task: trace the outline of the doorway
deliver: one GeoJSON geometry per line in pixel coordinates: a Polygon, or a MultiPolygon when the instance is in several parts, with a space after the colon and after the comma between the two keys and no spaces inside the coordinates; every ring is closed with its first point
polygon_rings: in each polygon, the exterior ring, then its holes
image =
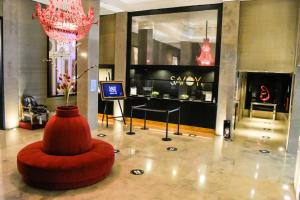
{"type": "Polygon", "coordinates": [[[266,140],[273,144],[278,148],[284,148],[285,146],[288,134],[288,129],[289,111],[292,82],[292,74],[274,73],[262,73],[242,72],[239,76],[239,89],[238,94],[240,101],[238,112],[238,116],[236,135],[249,138],[253,138],[265,141],[266,140]]]}

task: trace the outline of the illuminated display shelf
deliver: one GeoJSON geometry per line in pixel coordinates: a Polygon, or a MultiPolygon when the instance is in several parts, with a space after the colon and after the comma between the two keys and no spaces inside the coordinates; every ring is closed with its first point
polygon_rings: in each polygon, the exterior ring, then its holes
{"type": "Polygon", "coordinates": [[[141,97],[145,97],[162,99],[171,100],[190,101],[197,102],[208,102],[215,103],[215,98],[213,94],[213,88],[214,82],[203,82],[193,80],[193,76],[185,76],[192,80],[186,80],[186,78],[181,79],[181,77],[178,81],[174,75],[172,80],[148,79],[139,80],[131,79],[130,81],[131,85],[130,89],[129,96],[134,97],[136,96],[141,97]]]}

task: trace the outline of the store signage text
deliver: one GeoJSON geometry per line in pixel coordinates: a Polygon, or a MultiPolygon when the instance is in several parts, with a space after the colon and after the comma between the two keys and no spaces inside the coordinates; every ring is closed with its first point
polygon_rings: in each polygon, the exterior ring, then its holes
{"type": "Polygon", "coordinates": [[[172,86],[177,85],[181,86],[185,84],[185,85],[190,86],[192,86],[196,84],[196,86],[201,86],[201,82],[200,82],[202,78],[203,77],[190,76],[186,76],[180,77],[182,76],[175,77],[177,76],[171,76],[170,79],[171,80],[170,83],[172,86]]]}

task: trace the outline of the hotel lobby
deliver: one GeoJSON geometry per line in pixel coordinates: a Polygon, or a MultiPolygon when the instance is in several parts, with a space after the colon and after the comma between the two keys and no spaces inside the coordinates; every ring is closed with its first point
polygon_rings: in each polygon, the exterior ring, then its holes
{"type": "Polygon", "coordinates": [[[71,199],[182,200],[210,199],[231,200],[253,199],[270,200],[295,200],[300,198],[300,154],[298,149],[300,132],[300,69],[300,0],[164,0],[0,0],[0,61],[0,200],[71,199]]]}

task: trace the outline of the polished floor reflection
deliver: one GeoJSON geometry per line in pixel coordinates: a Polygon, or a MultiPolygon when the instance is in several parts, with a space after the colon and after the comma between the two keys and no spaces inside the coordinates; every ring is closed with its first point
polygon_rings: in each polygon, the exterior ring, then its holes
{"type": "Polygon", "coordinates": [[[179,200],[220,199],[231,200],[252,199],[275,200],[280,199],[285,200],[294,199],[293,181],[295,162],[295,156],[286,154],[284,150],[280,148],[285,137],[280,135],[281,128],[274,132],[272,128],[276,122],[270,121],[263,121],[259,127],[254,126],[256,119],[244,119],[237,128],[234,141],[224,141],[222,137],[195,137],[170,135],[174,139],[170,142],[164,142],[160,139],[165,135],[162,131],[149,130],[145,131],[135,127],[136,136],[127,136],[128,127],[123,127],[122,123],[114,123],[113,127],[105,128],[101,125],[98,131],[93,132],[93,137],[107,141],[120,151],[116,156],[116,161],[111,175],[101,182],[86,188],[66,191],[48,191],[35,189],[24,185],[17,172],[16,165],[16,154],[24,146],[41,138],[43,130],[31,131],[18,129],[0,133],[0,199],[80,199],[139,200],[165,200],[170,199],[179,200]],[[130,174],[131,169],[144,169],[144,175],[138,176],[130,174]],[[263,154],[258,151],[262,149],[270,150],[270,154],[263,154]],[[177,147],[178,151],[167,151],[166,147],[177,147]],[[98,133],[106,134],[104,138],[97,137],[98,133]]]}

